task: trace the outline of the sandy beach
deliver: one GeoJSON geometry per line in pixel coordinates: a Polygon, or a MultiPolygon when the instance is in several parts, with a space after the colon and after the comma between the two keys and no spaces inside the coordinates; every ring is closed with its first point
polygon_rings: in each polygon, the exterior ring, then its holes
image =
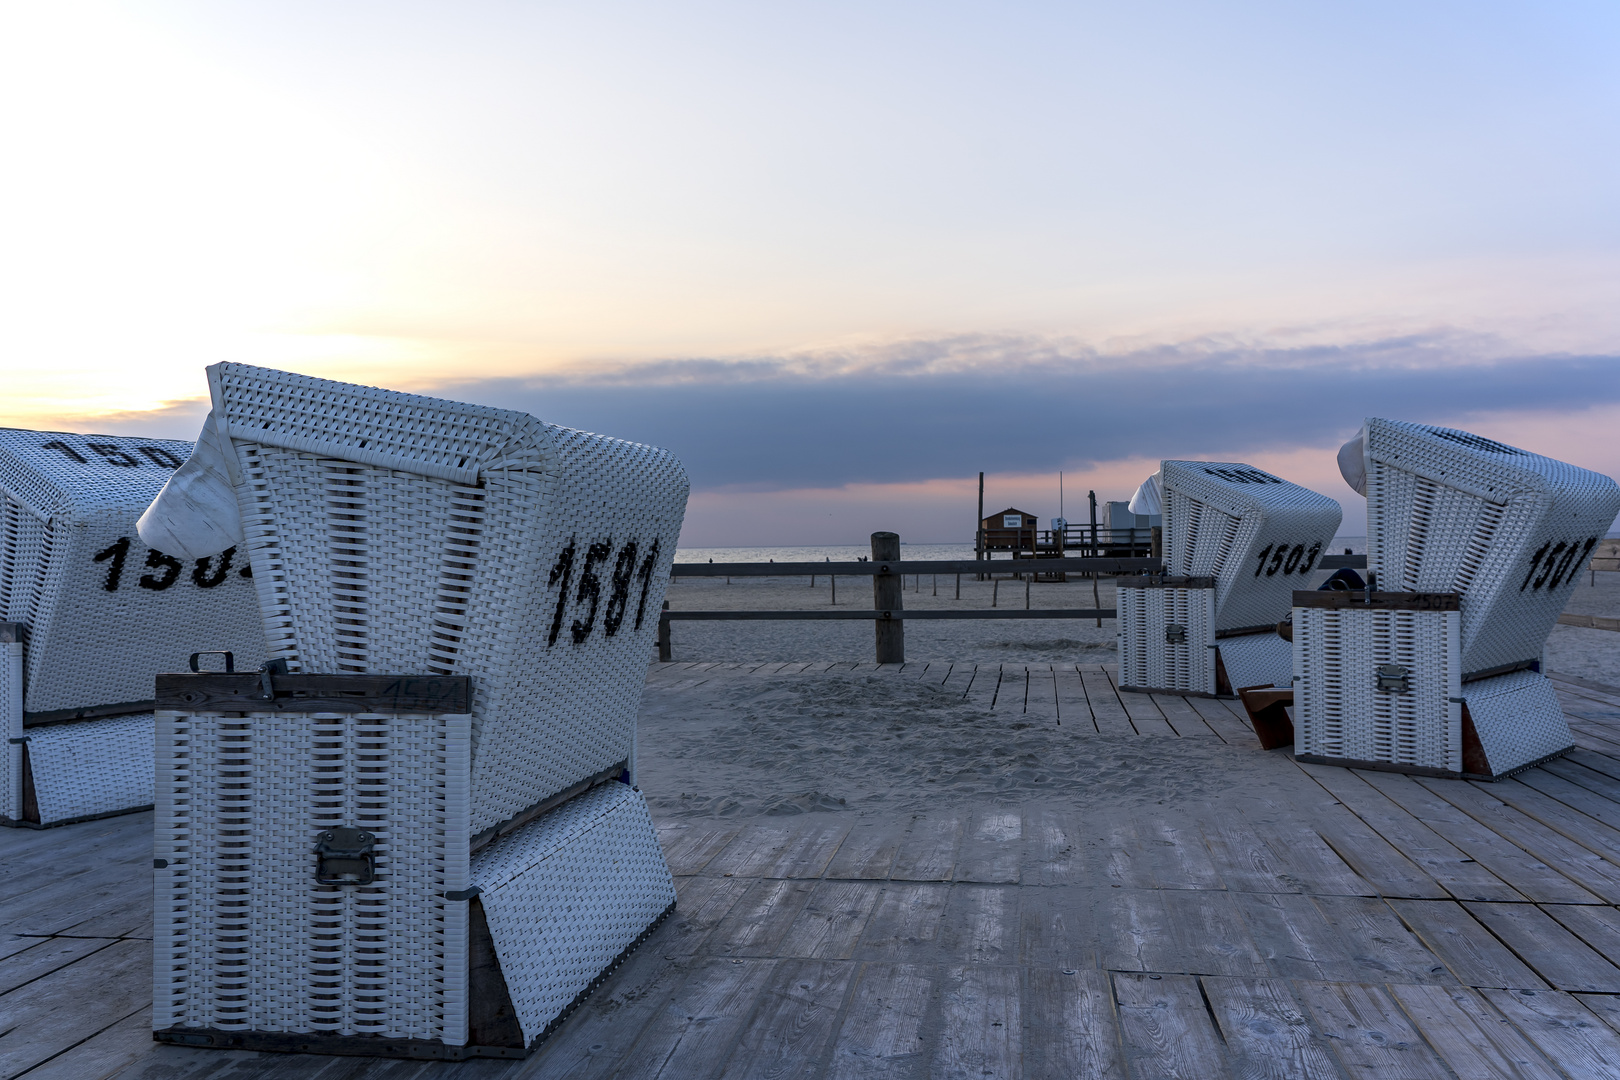
{"type": "MultiPolygon", "coordinates": [[[[1216,773],[1197,773],[1175,758],[1186,744],[1170,743],[1152,757],[1141,756],[1135,739],[1114,747],[1104,735],[1079,744],[1060,725],[1020,721],[987,723],[984,708],[934,679],[897,679],[853,670],[832,678],[661,678],[654,664],[641,717],[643,784],[659,814],[728,817],[775,816],[812,812],[898,814],[968,802],[1058,799],[1064,803],[1116,807],[1179,805],[1217,806],[1233,791],[1252,791],[1260,781],[1253,756],[1243,754],[1216,773]],[[1197,775],[1224,777],[1214,788],[1188,778],[1197,775]]],[[[924,622],[906,624],[907,662],[960,667],[1112,664],[1116,659],[1113,620],[924,622]]],[[[874,630],[866,622],[675,622],[672,629],[675,661],[708,663],[807,662],[871,665],[874,630]]],[[[822,575],[813,589],[805,578],[679,579],[668,592],[672,610],[794,609],[831,606],[831,583],[822,575]]],[[[1558,625],[1546,647],[1549,670],[1620,686],[1620,633],[1558,625]]],[[[903,600],[907,609],[964,608],[1025,607],[1025,582],[962,580],[959,601],[955,577],[908,579],[903,600]]],[[[1029,604],[1037,608],[1113,608],[1113,582],[1103,579],[1094,593],[1091,581],[1029,582],[1029,604]]],[[[1620,574],[1598,574],[1595,587],[1584,574],[1566,610],[1600,614],[1620,613],[1620,574]]],[[[839,607],[870,608],[870,579],[845,577],[838,584],[839,607]]]]}

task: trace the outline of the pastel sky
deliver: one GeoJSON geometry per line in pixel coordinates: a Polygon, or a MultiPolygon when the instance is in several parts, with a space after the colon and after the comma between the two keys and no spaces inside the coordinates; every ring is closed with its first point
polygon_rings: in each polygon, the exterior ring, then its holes
{"type": "Polygon", "coordinates": [[[1620,461],[1620,8],[1604,3],[559,4],[485,1],[64,3],[0,3],[0,370],[0,424],[192,437],[201,419],[204,364],[229,359],[528,410],[550,421],[668,446],[685,459],[695,487],[684,539],[690,544],[852,543],[883,527],[920,542],[970,538],[977,471],[987,471],[987,504],[1055,515],[1061,469],[1072,519],[1086,492],[1123,499],[1163,456],[1248,461],[1342,499],[1348,535],[1362,529],[1363,504],[1338,478],[1332,454],[1368,414],[1456,425],[1616,475],[1620,461]]]}

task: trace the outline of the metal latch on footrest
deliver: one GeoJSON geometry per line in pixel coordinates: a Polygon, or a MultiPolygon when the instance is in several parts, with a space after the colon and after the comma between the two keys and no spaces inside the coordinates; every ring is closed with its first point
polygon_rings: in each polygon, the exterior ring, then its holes
{"type": "Polygon", "coordinates": [[[1184,625],[1176,624],[1167,624],[1165,628],[1165,640],[1167,644],[1187,644],[1187,629],[1184,625]]]}
{"type": "Polygon", "coordinates": [[[1400,665],[1387,664],[1377,666],[1377,689],[1381,691],[1405,692],[1410,690],[1410,673],[1407,667],[1400,665]]]}
{"type": "Polygon", "coordinates": [[[372,883],[375,879],[374,850],[375,836],[369,831],[348,827],[339,827],[320,832],[315,852],[318,860],[316,872],[317,883],[329,885],[363,885],[372,883]]]}

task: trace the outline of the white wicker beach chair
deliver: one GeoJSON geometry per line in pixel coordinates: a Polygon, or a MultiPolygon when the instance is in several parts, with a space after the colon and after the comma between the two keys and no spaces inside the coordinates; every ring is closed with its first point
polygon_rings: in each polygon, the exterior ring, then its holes
{"type": "Polygon", "coordinates": [[[1540,674],[1540,655],[1584,561],[1620,511],[1620,487],[1607,477],[1466,432],[1412,423],[1369,418],[1361,433],[1339,453],[1346,481],[1368,498],[1369,571],[1379,589],[1372,605],[1310,597],[1296,598],[1295,647],[1300,679],[1296,701],[1297,749],[1303,759],[1499,778],[1569,750],[1574,742],[1547,678],[1540,674]]]}
{"type": "Polygon", "coordinates": [[[152,804],[152,698],[156,672],[182,670],[193,652],[226,648],[256,666],[264,656],[263,635],[247,561],[233,551],[216,550],[189,560],[146,546],[136,534],[136,519],[192,450],[190,442],[0,428],[0,650],[0,715],[7,739],[5,768],[0,769],[0,821],[40,827],[145,808],[152,804]]]}
{"type": "MultiPolygon", "coordinates": [[[[635,778],[635,719],[688,492],[682,467],[667,451],[547,425],[527,415],[223,363],[208,369],[222,460],[210,475],[233,478],[241,521],[189,522],[160,499],[142,524],[180,534],[241,531],[255,572],[275,669],[262,676],[173,676],[160,681],[155,1029],[160,1039],[191,1044],[442,1058],[523,1055],[673,907],[675,890],[635,778]],[[240,904],[209,899],[236,883],[247,889],[240,904]],[[229,839],[250,823],[252,846],[229,839]],[[214,943],[245,934],[236,951],[214,943]]],[[[205,516],[224,513],[198,479],[186,505],[205,516]]]]}
{"type": "Polygon", "coordinates": [[[1462,431],[1399,421],[1368,419],[1361,439],[1368,507],[1368,565],[1385,591],[1455,592],[1463,597],[1459,643],[1465,679],[1538,660],[1547,637],[1569,598],[1579,570],[1620,512],[1620,486],[1607,476],[1462,431]]]}
{"type": "Polygon", "coordinates": [[[1342,520],[1342,511],[1337,501],[1243,463],[1166,460],[1158,476],[1164,519],[1164,580],[1143,588],[1123,584],[1119,590],[1120,676],[1121,686],[1186,693],[1230,694],[1243,687],[1289,685],[1292,675],[1292,647],[1276,634],[1276,624],[1289,614],[1294,589],[1307,581],[1342,520]],[[1190,594],[1199,589],[1209,594],[1199,600],[1190,594]]]}

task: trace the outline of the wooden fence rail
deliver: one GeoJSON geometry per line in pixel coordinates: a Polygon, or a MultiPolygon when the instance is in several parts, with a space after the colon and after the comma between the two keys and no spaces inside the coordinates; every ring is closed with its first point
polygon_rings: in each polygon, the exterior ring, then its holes
{"type": "MultiPolygon", "coordinates": [[[[912,560],[876,558],[857,562],[676,563],[672,567],[672,577],[702,577],[853,576],[879,579],[928,574],[1065,573],[1118,576],[1163,572],[1162,560],[1147,558],[1077,557],[997,560],[912,560]]],[[[1050,619],[1116,619],[1117,609],[997,609],[904,611],[898,607],[863,610],[669,610],[666,603],[660,614],[657,639],[660,662],[672,661],[672,621],[869,621],[881,627],[911,620],[1050,619]]],[[[1366,555],[1326,555],[1317,564],[1317,569],[1366,568],[1366,555]]],[[[878,662],[891,662],[904,653],[880,640],[878,662]]],[[[889,534],[874,534],[874,551],[894,549],[890,545],[878,546],[878,538],[889,534]]]]}
{"type": "MultiPolygon", "coordinates": [[[[922,574],[1017,573],[1034,572],[1043,574],[1076,572],[1115,575],[1163,572],[1162,560],[1147,558],[1059,558],[988,560],[916,560],[841,562],[788,562],[674,563],[671,569],[672,577],[754,577],[819,575],[874,576],[922,574]]],[[[1317,562],[1317,569],[1366,568],[1366,555],[1326,555],[1317,562]]]]}

